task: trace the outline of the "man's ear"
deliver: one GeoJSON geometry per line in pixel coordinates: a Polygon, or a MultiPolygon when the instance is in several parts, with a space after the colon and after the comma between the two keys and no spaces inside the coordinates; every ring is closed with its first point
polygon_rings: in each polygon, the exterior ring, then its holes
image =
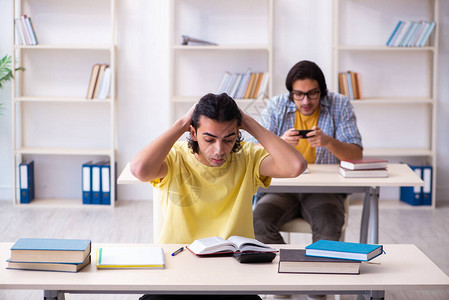
{"type": "Polygon", "coordinates": [[[197,141],[196,132],[195,128],[191,125],[190,126],[190,134],[193,141],[197,141]]]}

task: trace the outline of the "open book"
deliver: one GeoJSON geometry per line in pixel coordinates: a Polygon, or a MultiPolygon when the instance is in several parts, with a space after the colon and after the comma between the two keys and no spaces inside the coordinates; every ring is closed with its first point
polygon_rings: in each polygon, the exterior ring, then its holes
{"type": "Polygon", "coordinates": [[[187,247],[190,251],[197,255],[203,255],[220,254],[240,252],[276,252],[276,249],[272,248],[265,244],[254,239],[238,236],[231,236],[226,240],[220,237],[212,237],[195,240],[192,244],[187,247]]]}

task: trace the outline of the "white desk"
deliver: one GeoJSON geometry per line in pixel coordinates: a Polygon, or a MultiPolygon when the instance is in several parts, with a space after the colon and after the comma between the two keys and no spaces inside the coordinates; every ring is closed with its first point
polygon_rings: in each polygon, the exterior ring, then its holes
{"type": "MultiPolygon", "coordinates": [[[[387,254],[374,259],[378,264],[362,264],[360,275],[307,274],[289,274],[277,272],[279,255],[271,264],[240,264],[231,257],[199,258],[186,250],[175,256],[169,255],[182,245],[162,245],[165,251],[166,269],[143,270],[96,270],[96,256],[92,255],[92,263],[78,273],[48,272],[13,270],[6,269],[6,259],[10,257],[10,248],[13,243],[0,243],[0,289],[11,290],[44,290],[46,295],[60,299],[64,299],[64,293],[110,293],[114,294],[127,293],[142,294],[146,293],[195,294],[311,294],[315,293],[356,294],[370,295],[374,298],[383,298],[386,290],[408,290],[449,289],[449,277],[442,271],[424,254],[414,245],[383,245],[387,254]]],[[[274,245],[275,248],[304,248],[305,245],[274,245]]],[[[92,254],[97,247],[108,245],[93,243],[92,254]]]]}
{"type": "MultiPolygon", "coordinates": [[[[339,165],[309,164],[310,173],[301,175],[295,178],[273,178],[271,185],[266,189],[259,190],[274,193],[301,192],[306,193],[365,193],[361,222],[360,239],[360,243],[367,243],[369,234],[369,242],[373,244],[378,244],[378,219],[379,193],[380,187],[395,186],[395,187],[406,186],[423,186],[424,182],[405,164],[388,164],[388,177],[384,178],[344,178],[338,172],[339,165]]],[[[120,175],[117,182],[121,184],[139,183],[141,182],[130,173],[130,164],[128,163],[120,175]]]]}

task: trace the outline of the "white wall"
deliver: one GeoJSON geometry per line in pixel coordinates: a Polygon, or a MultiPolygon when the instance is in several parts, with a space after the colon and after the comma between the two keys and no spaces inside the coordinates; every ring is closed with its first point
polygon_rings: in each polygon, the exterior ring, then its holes
{"type": "MultiPolygon", "coordinates": [[[[119,170],[145,145],[169,126],[168,115],[168,0],[119,0],[118,99],[118,121],[119,125],[118,166],[119,170]]],[[[274,61],[274,93],[284,92],[284,82],[286,74],[292,65],[300,60],[306,59],[315,61],[321,66],[330,86],[331,62],[331,0],[326,0],[275,0],[274,61]]],[[[449,152],[449,136],[446,131],[449,126],[449,86],[449,27],[449,1],[440,1],[440,44],[438,134],[438,173],[437,190],[438,200],[449,200],[449,187],[446,183],[449,177],[449,163],[447,159],[449,152]]],[[[6,109],[0,119],[0,195],[0,199],[11,199],[11,182],[12,156],[11,152],[10,89],[9,85],[0,92],[0,101],[5,104],[6,109]]],[[[11,54],[12,32],[11,0],[0,0],[0,55],[11,54]]],[[[119,186],[119,199],[147,199],[151,197],[151,188],[147,185],[134,185],[132,186],[119,186]]]]}

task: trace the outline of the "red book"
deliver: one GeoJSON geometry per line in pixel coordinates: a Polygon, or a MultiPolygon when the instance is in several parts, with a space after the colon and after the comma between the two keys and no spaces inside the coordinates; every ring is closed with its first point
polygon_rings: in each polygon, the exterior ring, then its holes
{"type": "Polygon", "coordinates": [[[359,160],[344,160],[340,162],[340,166],[346,169],[353,170],[378,169],[387,168],[388,162],[387,160],[373,159],[361,159],[359,160]]]}

